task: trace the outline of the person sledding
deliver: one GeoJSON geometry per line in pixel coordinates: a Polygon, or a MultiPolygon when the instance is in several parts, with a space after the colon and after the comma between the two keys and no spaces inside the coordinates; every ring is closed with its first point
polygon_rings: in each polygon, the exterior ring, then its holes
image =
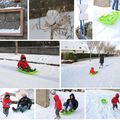
{"type": "Polygon", "coordinates": [[[118,104],[116,103],[120,103],[119,100],[119,94],[118,93],[112,98],[111,102],[113,106],[113,110],[115,110],[115,107],[118,111],[118,104]]]}
{"type": "Polygon", "coordinates": [[[53,96],[54,94],[53,98],[55,102],[55,115],[56,115],[55,119],[60,119],[61,117],[60,116],[60,112],[62,109],[62,105],[61,101],[59,97],[56,93],[55,91],[50,92],[52,93],[53,96]]]}
{"type": "Polygon", "coordinates": [[[70,111],[71,112],[75,111],[78,107],[78,101],[76,99],[74,94],[72,94],[74,93],[70,94],[69,99],[67,99],[67,101],[63,104],[64,108],[61,112],[61,113],[70,111]]]}
{"type": "Polygon", "coordinates": [[[9,113],[10,106],[12,103],[11,98],[10,100],[10,95],[7,91],[4,95],[3,101],[2,99],[3,112],[5,115],[7,117],[9,113]]]}
{"type": "Polygon", "coordinates": [[[37,70],[35,69],[31,69],[31,68],[28,63],[26,59],[26,56],[25,55],[21,55],[21,57],[17,65],[18,67],[18,69],[28,72],[32,72],[37,70]]]}
{"type": "Polygon", "coordinates": [[[26,96],[28,95],[24,94],[22,95],[23,97],[18,101],[17,108],[12,107],[12,110],[15,112],[22,112],[22,113],[26,111],[31,109],[32,103],[31,99],[26,96]]]}
{"type": "Polygon", "coordinates": [[[91,67],[89,74],[92,75],[94,75],[98,73],[98,71],[96,71],[95,72],[94,67],[91,67]]]}

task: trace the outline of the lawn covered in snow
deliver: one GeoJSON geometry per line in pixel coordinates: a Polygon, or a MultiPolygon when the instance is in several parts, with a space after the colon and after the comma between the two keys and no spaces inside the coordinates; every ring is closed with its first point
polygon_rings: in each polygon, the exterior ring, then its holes
{"type": "MultiPolygon", "coordinates": [[[[41,17],[40,20],[40,24],[41,28],[39,30],[39,18],[34,19],[30,19],[29,28],[30,33],[29,36],[30,39],[42,39],[42,40],[46,39],[50,39],[51,30],[49,28],[45,27],[46,21],[46,17],[41,17]]],[[[66,25],[61,26],[61,28],[65,28],[67,25],[68,29],[66,36],[64,34],[59,34],[56,32],[54,32],[54,39],[67,39],[65,38],[69,36],[70,34],[71,36],[71,32],[69,28],[70,26],[70,25],[64,24],[66,25]]],[[[70,16],[70,18],[71,26],[74,26],[74,14],[73,13],[75,12],[66,12],[66,14],[70,16]]],[[[65,30],[61,30],[61,33],[65,33],[63,31],[65,30]]],[[[72,39],[71,37],[70,39],[72,39]]]]}
{"type": "Polygon", "coordinates": [[[113,11],[111,7],[100,7],[94,6],[94,23],[93,34],[94,40],[119,40],[120,38],[120,19],[118,19],[116,23],[114,25],[108,26],[104,25],[98,21],[98,18],[103,15],[106,14],[108,14],[112,12],[113,11]]]}
{"type": "MultiPolygon", "coordinates": [[[[29,64],[32,68],[36,68],[39,72],[37,74],[33,75],[29,75],[18,72],[17,71],[17,61],[10,61],[13,60],[18,60],[20,59],[20,55],[8,54],[0,54],[0,58],[1,58],[4,60],[0,60],[0,72],[1,76],[0,79],[1,87],[4,88],[37,88],[43,88],[48,87],[46,88],[58,87],[59,85],[59,66],[55,66],[43,64],[39,64],[29,63],[29,64]],[[6,59],[10,59],[11,60],[6,60],[6,59]]],[[[57,61],[59,57],[46,56],[30,55],[25,55],[27,56],[27,60],[30,61],[35,62],[39,60],[40,62],[47,63],[51,63],[56,64],[60,61],[57,61]],[[56,60],[56,62],[54,63],[52,62],[56,60]]]]}
{"type": "Polygon", "coordinates": [[[105,58],[104,68],[103,69],[99,69],[100,64],[99,63],[99,59],[95,59],[90,62],[89,60],[78,62],[71,64],[62,64],[61,69],[61,81],[62,87],[69,87],[67,88],[74,87],[120,87],[120,72],[119,74],[120,68],[120,57],[107,57],[109,58],[105,58]],[[94,76],[90,76],[89,73],[91,67],[94,67],[97,72],[99,73],[94,76]]]}
{"type": "MultiPolygon", "coordinates": [[[[84,117],[84,93],[80,92],[57,92],[57,93],[59,96],[62,102],[62,104],[68,99],[70,94],[73,93],[75,94],[75,96],[79,103],[79,105],[76,111],[72,114],[67,116],[63,115],[61,115],[61,119],[83,119],[84,117]]],[[[46,108],[44,108],[38,105],[36,105],[36,119],[53,119],[55,118],[55,114],[54,103],[53,96],[50,95],[50,106],[46,108]]]]}
{"type": "Polygon", "coordinates": [[[112,107],[111,100],[115,95],[116,93],[120,93],[118,92],[107,90],[87,90],[86,93],[86,118],[89,119],[120,119],[120,104],[118,104],[118,110],[113,111],[112,107]],[[106,99],[108,103],[107,104],[103,104],[101,103],[101,99],[102,99],[104,98],[106,99]]]}

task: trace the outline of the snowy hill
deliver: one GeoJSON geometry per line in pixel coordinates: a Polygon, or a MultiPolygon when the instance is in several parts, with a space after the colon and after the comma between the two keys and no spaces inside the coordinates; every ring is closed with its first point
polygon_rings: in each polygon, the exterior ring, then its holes
{"type": "Polygon", "coordinates": [[[87,102],[86,107],[87,105],[86,111],[86,115],[87,119],[120,119],[120,104],[118,104],[118,110],[113,111],[111,101],[112,97],[114,97],[114,96],[117,92],[105,90],[87,90],[86,95],[87,95],[86,98],[86,104],[87,102]],[[108,102],[107,104],[103,104],[101,103],[101,99],[102,99],[105,98],[108,102]]]}
{"type": "MultiPolygon", "coordinates": [[[[76,98],[77,99],[79,103],[79,107],[78,108],[74,113],[74,114],[67,116],[63,115],[65,116],[61,115],[61,119],[84,119],[84,93],[78,92],[57,92],[57,93],[59,96],[62,102],[62,104],[68,99],[70,94],[73,93],[75,94],[76,98]]],[[[35,118],[40,119],[53,119],[55,118],[55,114],[54,103],[53,96],[50,96],[50,106],[46,108],[44,108],[38,105],[36,105],[36,115],[37,117],[35,118]]]]}
{"type": "Polygon", "coordinates": [[[105,58],[105,60],[103,69],[99,69],[100,64],[99,63],[99,59],[95,59],[90,62],[89,60],[77,62],[72,64],[62,64],[61,72],[62,76],[61,79],[62,83],[62,87],[69,87],[67,88],[74,87],[119,87],[120,81],[119,67],[120,65],[120,57],[107,57],[109,58],[105,58]],[[89,73],[91,67],[94,67],[96,72],[97,70],[98,72],[99,73],[94,76],[90,76],[89,73]],[[71,84],[68,84],[69,83],[71,84]]]}

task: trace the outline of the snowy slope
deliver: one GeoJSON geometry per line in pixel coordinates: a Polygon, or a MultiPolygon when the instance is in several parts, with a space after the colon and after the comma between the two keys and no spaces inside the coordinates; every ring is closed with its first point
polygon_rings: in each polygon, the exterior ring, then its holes
{"type": "Polygon", "coordinates": [[[120,26],[119,28],[120,24],[120,18],[114,25],[110,26],[106,26],[102,24],[99,22],[98,23],[98,18],[103,15],[106,14],[108,14],[112,12],[112,11],[111,7],[109,7],[107,8],[94,6],[94,26],[93,31],[94,35],[93,33],[94,40],[119,40],[120,38],[120,34],[119,36],[120,32],[120,26]]]}
{"type": "Polygon", "coordinates": [[[35,75],[29,75],[21,73],[16,71],[17,67],[17,62],[15,61],[0,60],[0,71],[1,75],[0,80],[1,88],[12,88],[10,87],[17,88],[43,88],[47,87],[49,88],[54,87],[58,87],[59,85],[59,68],[58,66],[44,65],[38,64],[34,64],[30,63],[30,66],[33,68],[35,68],[40,72],[35,75]]]}
{"type": "Polygon", "coordinates": [[[103,90],[87,90],[86,93],[86,104],[87,102],[86,107],[87,105],[86,112],[86,118],[89,119],[120,119],[120,104],[118,104],[119,108],[118,110],[113,111],[111,101],[112,97],[114,97],[114,95],[118,92],[103,90]],[[102,99],[104,98],[109,102],[105,105],[104,106],[101,102],[101,98],[102,99]]]}
{"type": "Polygon", "coordinates": [[[120,76],[119,72],[120,64],[120,57],[108,57],[110,58],[105,58],[105,62],[104,67],[103,69],[99,69],[99,59],[95,59],[90,62],[89,60],[84,61],[71,64],[62,64],[61,68],[62,72],[61,70],[62,78],[61,76],[62,83],[62,87],[119,87],[120,85],[120,76]],[[94,67],[97,72],[98,70],[98,74],[95,76],[90,76],[89,73],[91,67],[94,67]]]}
{"type": "MultiPolygon", "coordinates": [[[[30,39],[42,39],[42,40],[46,39],[50,39],[50,29],[46,28],[45,25],[46,24],[45,17],[41,17],[40,19],[41,23],[40,22],[41,26],[41,29],[38,28],[39,22],[39,18],[33,19],[30,20],[29,26],[30,28],[29,27],[30,33],[30,39]]],[[[54,39],[65,39],[66,37],[67,36],[57,34],[57,32],[56,34],[55,32],[54,39]]],[[[70,15],[71,19],[71,23],[73,27],[74,25],[74,16],[73,12],[69,12],[68,15],[70,15]]]]}
{"type": "MultiPolygon", "coordinates": [[[[54,119],[55,117],[54,103],[53,96],[50,96],[50,106],[46,108],[44,108],[38,105],[36,105],[36,115],[37,117],[35,118],[40,119],[54,119]]],[[[67,116],[63,116],[62,114],[61,119],[83,119],[84,117],[84,93],[78,92],[72,92],[73,93],[75,94],[76,98],[77,99],[79,103],[79,107],[78,108],[75,112],[74,114],[67,116]]],[[[59,96],[62,102],[62,104],[66,101],[71,93],[71,92],[61,92],[57,92],[57,93],[59,96]]]]}

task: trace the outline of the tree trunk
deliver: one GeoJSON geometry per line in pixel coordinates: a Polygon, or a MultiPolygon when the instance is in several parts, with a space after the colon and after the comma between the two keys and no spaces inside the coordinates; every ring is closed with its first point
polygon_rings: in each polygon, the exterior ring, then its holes
{"type": "Polygon", "coordinates": [[[53,39],[54,31],[52,25],[51,27],[51,32],[50,39],[53,39]]]}
{"type": "Polygon", "coordinates": [[[17,56],[18,52],[18,41],[15,41],[15,53],[17,56]]]}

